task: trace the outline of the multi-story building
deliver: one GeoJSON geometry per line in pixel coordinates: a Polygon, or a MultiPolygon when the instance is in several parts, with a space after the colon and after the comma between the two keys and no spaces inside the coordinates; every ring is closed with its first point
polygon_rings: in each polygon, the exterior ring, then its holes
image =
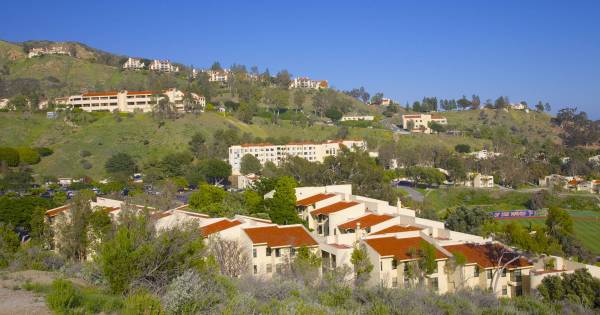
{"type": "Polygon", "coordinates": [[[144,69],[145,65],[141,60],[142,59],[131,58],[131,57],[122,65],[123,69],[134,70],[144,69]]]}
{"type": "Polygon", "coordinates": [[[235,175],[240,171],[242,157],[247,154],[254,155],[263,165],[267,162],[272,162],[276,165],[289,156],[298,156],[313,162],[323,162],[324,158],[328,156],[336,156],[342,145],[351,149],[355,148],[366,149],[366,142],[359,140],[345,140],[341,141],[329,141],[321,143],[311,142],[290,143],[286,145],[277,145],[266,143],[234,145],[229,148],[229,162],[235,175]]]}
{"type": "Polygon", "coordinates": [[[480,160],[491,159],[497,157],[501,155],[501,153],[490,151],[484,149],[482,150],[469,153],[469,155],[474,157],[475,159],[480,160]]]}
{"type": "Polygon", "coordinates": [[[208,81],[211,82],[218,82],[225,83],[229,80],[230,70],[228,69],[220,69],[218,70],[208,70],[204,71],[208,74],[208,81]]]}
{"type": "MultiPolygon", "coordinates": [[[[87,112],[102,111],[137,112],[151,112],[159,100],[166,97],[170,103],[174,105],[176,110],[180,111],[184,111],[184,93],[176,89],[172,88],[164,91],[131,91],[91,92],[55,99],[55,104],[65,106],[72,109],[77,108],[87,112]]],[[[191,92],[190,101],[204,108],[206,101],[204,97],[191,92]]]]}
{"type": "Polygon", "coordinates": [[[70,51],[67,47],[59,46],[51,46],[53,47],[33,48],[28,52],[28,58],[32,58],[44,55],[53,55],[51,54],[67,55],[71,56],[72,55],[70,51]]]}
{"type": "Polygon", "coordinates": [[[150,70],[161,72],[179,72],[179,67],[178,67],[174,65],[168,60],[156,60],[156,59],[151,62],[150,67],[149,65],[150,70]]]}
{"type": "Polygon", "coordinates": [[[324,89],[329,87],[328,82],[327,80],[313,80],[307,77],[297,77],[292,80],[290,84],[290,89],[324,89]]]}
{"type": "Polygon", "coordinates": [[[469,173],[467,174],[467,178],[464,182],[459,183],[466,187],[481,188],[493,188],[494,186],[494,179],[492,175],[485,175],[478,173],[469,173]]]}
{"type": "Polygon", "coordinates": [[[443,116],[432,114],[410,114],[402,116],[403,126],[404,129],[412,132],[425,133],[431,133],[430,123],[437,123],[443,125],[447,125],[447,119],[443,116]]]}

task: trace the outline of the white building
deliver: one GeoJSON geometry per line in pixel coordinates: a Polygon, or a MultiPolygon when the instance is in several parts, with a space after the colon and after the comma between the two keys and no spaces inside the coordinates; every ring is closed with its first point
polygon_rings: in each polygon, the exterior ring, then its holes
{"type": "Polygon", "coordinates": [[[469,173],[467,174],[467,178],[465,181],[461,182],[462,185],[466,187],[481,188],[493,188],[494,186],[494,179],[492,175],[485,175],[478,173],[469,173]]]}
{"type": "Polygon", "coordinates": [[[174,65],[168,60],[158,60],[156,59],[151,62],[150,67],[149,65],[150,70],[161,72],[179,72],[179,67],[178,67],[174,65]]]}
{"type": "Polygon", "coordinates": [[[233,174],[238,174],[240,169],[242,159],[244,155],[249,154],[254,155],[263,165],[267,162],[272,162],[276,165],[289,156],[298,156],[313,162],[323,162],[324,158],[328,156],[336,156],[342,145],[351,149],[355,148],[366,149],[366,143],[361,140],[344,140],[342,141],[329,141],[321,143],[311,142],[290,143],[286,145],[276,145],[267,143],[234,145],[229,148],[229,163],[232,167],[233,174]]]}
{"type": "Polygon", "coordinates": [[[146,66],[145,65],[141,60],[142,59],[131,58],[131,57],[122,65],[123,69],[136,70],[142,69],[146,66]]]}
{"type": "Polygon", "coordinates": [[[374,116],[370,115],[345,115],[339,120],[342,121],[372,121],[374,120],[374,116]]]}
{"type": "Polygon", "coordinates": [[[447,118],[440,115],[430,114],[411,114],[402,116],[403,126],[404,129],[411,132],[424,133],[428,134],[432,131],[430,127],[430,123],[437,123],[443,125],[447,125],[447,118]],[[408,127],[412,124],[412,128],[410,131],[408,127]]]}
{"type": "Polygon", "coordinates": [[[482,160],[494,158],[501,155],[501,153],[494,152],[490,151],[484,149],[484,150],[477,151],[469,153],[469,155],[473,156],[474,158],[478,160],[482,160]]]}
{"type": "Polygon", "coordinates": [[[329,87],[328,82],[327,80],[313,80],[307,77],[297,77],[292,80],[290,84],[290,89],[300,88],[301,89],[324,89],[329,87]]]}
{"type": "Polygon", "coordinates": [[[208,81],[211,82],[219,82],[224,83],[228,81],[229,80],[230,70],[228,69],[214,70],[210,70],[210,69],[205,71],[208,75],[208,81]]]}
{"type": "Polygon", "coordinates": [[[51,46],[53,47],[36,48],[32,48],[28,53],[28,58],[32,58],[44,55],[67,55],[71,56],[71,53],[67,47],[59,46],[51,46]]]}
{"type": "MultiPolygon", "coordinates": [[[[176,89],[172,88],[164,91],[131,91],[91,92],[55,99],[56,104],[65,106],[72,109],[77,108],[88,112],[101,111],[138,112],[151,112],[160,99],[167,97],[172,105],[173,104],[176,110],[180,111],[184,111],[184,93],[176,89]]],[[[192,93],[190,100],[194,103],[204,108],[206,102],[205,97],[192,93]]]]}

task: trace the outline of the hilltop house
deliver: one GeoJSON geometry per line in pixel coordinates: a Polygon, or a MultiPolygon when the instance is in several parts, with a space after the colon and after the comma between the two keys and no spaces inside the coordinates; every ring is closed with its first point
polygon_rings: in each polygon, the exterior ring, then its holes
{"type": "Polygon", "coordinates": [[[168,72],[179,72],[179,67],[178,67],[174,65],[168,60],[160,60],[154,59],[150,64],[149,68],[154,71],[170,73],[168,72]]]}
{"type": "Polygon", "coordinates": [[[467,175],[467,179],[464,181],[460,183],[462,185],[466,187],[481,188],[493,188],[494,186],[494,179],[492,175],[485,175],[478,173],[468,173],[467,175]]]}
{"type": "Polygon", "coordinates": [[[135,70],[144,69],[145,65],[141,60],[142,59],[131,58],[131,57],[122,65],[123,69],[135,70]]]}
{"type": "Polygon", "coordinates": [[[297,77],[292,80],[290,84],[290,89],[324,89],[329,87],[328,82],[327,80],[313,80],[307,77],[297,77]]]}
{"type": "Polygon", "coordinates": [[[32,48],[28,53],[28,58],[32,58],[45,55],[66,55],[71,56],[72,54],[70,50],[66,47],[62,46],[51,46],[53,47],[32,48]]]}
{"type": "Polygon", "coordinates": [[[437,123],[443,125],[447,125],[447,119],[441,115],[431,114],[409,114],[405,115],[402,115],[403,128],[411,132],[420,133],[424,133],[428,134],[432,131],[430,127],[430,123],[437,123]]]}
{"type": "Polygon", "coordinates": [[[224,83],[228,82],[230,73],[230,69],[221,69],[217,70],[209,70],[203,71],[208,74],[208,81],[211,82],[219,82],[224,83]]]}
{"type": "Polygon", "coordinates": [[[372,121],[374,120],[374,116],[370,115],[345,115],[339,120],[342,121],[372,121]]]}
{"type": "Polygon", "coordinates": [[[474,158],[478,160],[482,160],[494,158],[501,155],[501,153],[489,151],[484,149],[484,150],[477,151],[469,153],[469,155],[474,157],[474,158]]]}

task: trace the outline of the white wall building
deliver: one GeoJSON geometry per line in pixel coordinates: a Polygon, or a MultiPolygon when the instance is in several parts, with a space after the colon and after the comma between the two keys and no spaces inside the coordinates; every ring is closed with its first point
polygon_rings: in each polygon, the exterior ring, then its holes
{"type": "Polygon", "coordinates": [[[141,60],[142,59],[132,58],[131,57],[122,65],[123,69],[134,70],[144,69],[145,65],[141,60]]]}
{"type": "Polygon", "coordinates": [[[230,71],[229,69],[215,70],[210,70],[210,69],[205,71],[208,75],[208,81],[211,82],[220,82],[224,83],[228,81],[229,79],[230,71]]]}
{"type": "Polygon", "coordinates": [[[501,153],[489,151],[484,149],[484,150],[477,151],[469,153],[469,155],[474,157],[475,159],[480,160],[489,159],[494,158],[501,155],[501,153]]]}
{"type": "Polygon", "coordinates": [[[370,115],[347,115],[349,116],[344,115],[340,120],[341,121],[372,121],[374,120],[374,116],[370,115]]]}
{"type": "MultiPolygon", "coordinates": [[[[131,91],[91,92],[55,99],[56,104],[65,106],[72,109],[77,108],[88,112],[101,111],[138,112],[151,112],[159,100],[166,96],[179,112],[184,110],[184,93],[176,89],[172,88],[164,91],[131,91]]],[[[203,108],[206,103],[205,97],[192,93],[191,96],[191,102],[199,105],[203,108]]]]}
{"type": "Polygon", "coordinates": [[[493,188],[494,186],[494,179],[492,175],[485,175],[478,173],[468,173],[467,176],[467,180],[466,180],[460,183],[465,187],[482,188],[493,188]]]}
{"type": "Polygon", "coordinates": [[[329,87],[328,82],[327,80],[313,80],[307,77],[299,77],[292,79],[292,80],[290,84],[290,89],[297,89],[295,88],[304,89],[322,89],[327,88],[329,87]]]}
{"type": "Polygon", "coordinates": [[[149,65],[150,70],[161,72],[179,72],[179,67],[178,67],[174,65],[168,60],[158,60],[156,59],[151,62],[150,67],[149,65]]]}
{"type": "Polygon", "coordinates": [[[351,149],[357,147],[361,149],[366,149],[366,143],[361,140],[344,140],[342,141],[329,141],[321,143],[311,142],[290,143],[286,145],[276,145],[267,143],[257,144],[246,144],[231,146],[229,149],[229,163],[232,167],[233,174],[238,174],[241,166],[241,161],[244,155],[249,154],[254,155],[263,165],[267,162],[272,162],[276,165],[289,156],[298,156],[313,162],[323,162],[324,158],[328,156],[336,156],[342,145],[351,149]]]}
{"type": "Polygon", "coordinates": [[[33,48],[28,52],[28,58],[32,58],[44,55],[51,55],[55,54],[62,55],[67,55],[71,56],[71,53],[67,47],[59,46],[51,46],[53,47],[33,48]]]}
{"type": "Polygon", "coordinates": [[[404,129],[412,132],[425,133],[431,133],[430,123],[437,123],[443,125],[447,125],[447,118],[440,115],[430,114],[409,114],[402,116],[403,126],[404,129]],[[412,129],[408,130],[411,123],[412,125],[412,129]]]}

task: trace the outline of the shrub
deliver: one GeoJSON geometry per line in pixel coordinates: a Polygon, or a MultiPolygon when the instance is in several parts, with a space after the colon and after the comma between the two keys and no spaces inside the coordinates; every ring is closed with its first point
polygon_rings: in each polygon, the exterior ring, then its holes
{"type": "Polygon", "coordinates": [[[47,271],[57,270],[61,268],[65,265],[65,260],[59,255],[52,251],[45,250],[39,246],[28,243],[21,246],[14,256],[14,259],[11,264],[11,268],[15,270],[29,270],[27,269],[47,271]]]}
{"type": "Polygon", "coordinates": [[[145,292],[139,292],[129,296],[126,300],[122,315],[135,315],[139,314],[148,315],[159,315],[164,314],[161,304],[159,299],[153,295],[145,292]]]}
{"type": "Polygon", "coordinates": [[[16,149],[18,151],[20,162],[23,163],[30,165],[34,165],[39,163],[41,159],[40,154],[36,151],[30,148],[26,147],[20,147],[16,149]]]}
{"type": "Polygon", "coordinates": [[[14,167],[18,166],[20,160],[18,151],[13,148],[5,147],[0,147],[0,165],[3,161],[6,165],[10,167],[14,167]]]}
{"type": "Polygon", "coordinates": [[[455,147],[455,151],[459,153],[467,153],[471,152],[471,148],[470,145],[466,144],[457,144],[455,147]]]}
{"type": "Polygon", "coordinates": [[[80,156],[84,158],[92,155],[90,151],[86,150],[81,150],[80,152],[80,156]]]}
{"type": "Polygon", "coordinates": [[[224,279],[217,276],[213,273],[198,273],[194,271],[188,270],[172,282],[163,298],[164,309],[169,313],[180,314],[208,313],[221,303],[227,300],[227,287],[224,283],[224,279]]]}
{"type": "Polygon", "coordinates": [[[81,294],[77,288],[75,288],[71,282],[63,279],[57,279],[53,281],[52,286],[51,292],[47,295],[46,300],[48,305],[55,313],[62,314],[70,313],[69,311],[81,305],[82,299],[81,294]]]}
{"type": "Polygon", "coordinates": [[[0,267],[4,267],[8,265],[13,255],[19,247],[20,242],[18,237],[16,233],[12,230],[11,226],[0,222],[0,267]]]}
{"type": "Polygon", "coordinates": [[[83,159],[79,161],[81,162],[80,163],[82,168],[88,170],[86,169],[91,169],[93,167],[92,163],[87,160],[83,159]]]}
{"type": "Polygon", "coordinates": [[[53,150],[51,148],[45,147],[37,147],[35,149],[41,157],[44,157],[49,156],[53,154],[53,150]]]}

